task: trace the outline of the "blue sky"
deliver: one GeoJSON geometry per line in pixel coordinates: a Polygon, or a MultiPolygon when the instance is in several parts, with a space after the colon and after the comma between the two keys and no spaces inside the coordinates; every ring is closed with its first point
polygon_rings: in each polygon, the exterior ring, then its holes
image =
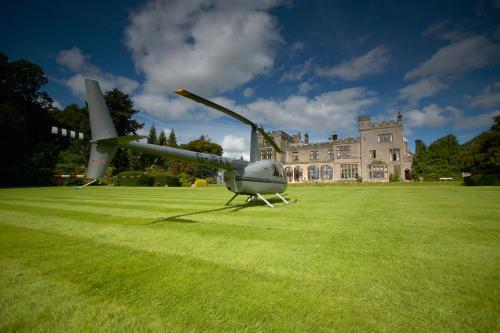
{"type": "Polygon", "coordinates": [[[392,120],[398,111],[403,114],[406,135],[411,143],[417,138],[429,142],[453,132],[462,143],[491,126],[493,116],[500,113],[500,1],[304,1],[261,0],[257,1],[127,1],[98,2],[38,1],[6,2],[0,15],[0,47],[12,60],[24,58],[40,65],[49,77],[48,93],[63,107],[71,103],[83,104],[83,77],[97,78],[105,90],[116,87],[130,94],[140,112],[138,118],[148,129],[153,122],[160,129],[174,128],[182,143],[204,134],[222,145],[226,152],[235,156],[248,152],[249,129],[234,120],[208,110],[172,93],[176,88],[185,88],[236,110],[270,130],[284,129],[288,134],[309,132],[312,141],[324,141],[333,129],[342,136],[357,136],[357,116],[370,115],[373,121],[392,120]]]}

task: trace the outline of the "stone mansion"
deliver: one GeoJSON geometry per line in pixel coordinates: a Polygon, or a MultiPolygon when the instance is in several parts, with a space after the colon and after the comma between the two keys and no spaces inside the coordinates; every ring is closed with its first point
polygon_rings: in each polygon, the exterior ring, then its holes
{"type": "Polygon", "coordinates": [[[334,132],[327,141],[310,143],[307,132],[302,140],[301,134],[290,135],[282,131],[275,131],[268,133],[284,153],[277,153],[267,142],[263,137],[259,135],[259,146],[261,159],[273,159],[282,163],[289,183],[312,182],[329,182],[361,180],[365,182],[387,182],[391,174],[399,176],[401,180],[411,180],[412,155],[408,149],[408,143],[403,134],[403,123],[401,114],[398,114],[396,120],[377,123],[372,123],[369,116],[359,117],[359,138],[347,138],[339,139],[334,132]]]}

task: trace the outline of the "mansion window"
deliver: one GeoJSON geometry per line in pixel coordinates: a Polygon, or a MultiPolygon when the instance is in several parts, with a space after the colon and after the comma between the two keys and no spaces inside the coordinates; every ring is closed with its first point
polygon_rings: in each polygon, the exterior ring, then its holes
{"type": "Polygon", "coordinates": [[[301,166],[296,166],[293,171],[294,181],[296,181],[297,182],[302,180],[303,175],[303,171],[301,166]]]}
{"type": "Polygon", "coordinates": [[[400,149],[390,149],[389,151],[390,157],[390,161],[399,161],[400,159],[400,149]]]}
{"type": "Polygon", "coordinates": [[[334,160],[334,150],[330,149],[329,151],[328,149],[328,160],[334,160]]]}
{"type": "Polygon", "coordinates": [[[293,177],[293,172],[291,167],[286,167],[285,170],[285,172],[288,182],[291,182],[293,177]]]}
{"type": "Polygon", "coordinates": [[[387,133],[389,134],[379,134],[377,138],[377,139],[379,143],[384,142],[391,142],[393,141],[393,137],[392,133],[387,133]]]}
{"type": "Polygon", "coordinates": [[[351,154],[351,150],[350,146],[338,146],[337,149],[337,158],[340,159],[350,158],[351,154]]]}
{"type": "Polygon", "coordinates": [[[310,154],[310,159],[313,160],[318,160],[319,158],[319,153],[316,149],[315,151],[311,151],[310,154]]]}
{"type": "Polygon", "coordinates": [[[383,165],[374,165],[369,167],[369,172],[371,180],[372,179],[383,179],[387,178],[387,166],[383,165]]]}
{"type": "Polygon", "coordinates": [[[376,150],[370,150],[370,158],[376,158],[376,150]]]}
{"type": "Polygon", "coordinates": [[[299,159],[299,153],[297,152],[293,152],[292,155],[292,160],[294,161],[298,161],[299,159]]]}
{"type": "Polygon", "coordinates": [[[358,165],[356,164],[341,164],[341,178],[345,180],[353,179],[357,179],[358,177],[358,165]]]}
{"type": "Polygon", "coordinates": [[[324,180],[332,180],[333,178],[333,167],[330,165],[322,165],[321,168],[321,179],[324,180]]]}
{"type": "Polygon", "coordinates": [[[308,180],[318,180],[319,178],[319,167],[315,165],[310,165],[308,168],[308,180]]]}
{"type": "Polygon", "coordinates": [[[270,149],[266,149],[268,150],[261,150],[261,160],[265,160],[266,159],[268,160],[272,159],[272,150],[270,149]]]}
{"type": "Polygon", "coordinates": [[[265,146],[269,146],[269,143],[267,139],[263,139],[263,145],[265,146]]]}

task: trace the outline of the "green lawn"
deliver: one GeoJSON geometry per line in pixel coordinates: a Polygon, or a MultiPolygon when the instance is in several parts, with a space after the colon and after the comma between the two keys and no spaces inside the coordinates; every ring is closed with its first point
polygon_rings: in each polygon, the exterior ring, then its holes
{"type": "Polygon", "coordinates": [[[422,184],[347,185],[290,187],[287,192],[290,206],[277,202],[274,210],[260,204],[242,205],[243,197],[237,198],[230,207],[223,206],[232,194],[222,187],[196,188],[132,188],[116,187],[5,189],[0,190],[0,331],[118,332],[131,331],[203,332],[268,331],[284,332],[357,331],[478,331],[491,332],[500,330],[500,187],[465,187],[454,184],[422,184]]]}

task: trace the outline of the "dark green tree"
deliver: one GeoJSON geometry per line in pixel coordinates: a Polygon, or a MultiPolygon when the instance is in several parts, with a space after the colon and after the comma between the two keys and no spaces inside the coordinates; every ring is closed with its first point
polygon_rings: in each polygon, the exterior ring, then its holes
{"type": "MultiPolygon", "coordinates": [[[[177,175],[183,172],[187,174],[190,178],[201,178],[205,179],[209,177],[215,178],[217,174],[217,168],[213,168],[205,166],[201,166],[186,162],[178,161],[171,161],[170,166],[170,172],[177,175]]],[[[180,148],[192,151],[201,152],[222,156],[223,150],[221,146],[217,144],[210,142],[210,140],[207,140],[205,136],[201,136],[200,139],[194,140],[186,144],[180,145],[180,148]]]]}
{"type": "Polygon", "coordinates": [[[172,147],[177,147],[177,142],[176,135],[174,129],[171,129],[169,136],[167,140],[167,146],[172,147]]]}
{"type": "MultiPolygon", "coordinates": [[[[132,117],[139,112],[134,107],[133,102],[128,94],[125,94],[116,88],[105,93],[105,100],[119,136],[123,136],[131,134],[136,134],[136,131],[142,128],[144,124],[138,122],[132,117]]],[[[129,153],[124,149],[120,148],[117,152],[113,160],[112,164],[118,172],[130,169],[128,157],[131,155],[137,154],[136,159],[141,159],[142,154],[135,152],[129,153]]]]}
{"type": "Polygon", "coordinates": [[[412,172],[415,179],[422,177],[428,180],[435,180],[441,177],[446,177],[461,178],[461,161],[460,159],[461,147],[457,139],[454,135],[449,134],[435,141],[426,149],[425,144],[421,143],[417,149],[416,153],[413,160],[412,172]]]}
{"type": "Polygon", "coordinates": [[[461,157],[463,167],[464,171],[470,172],[476,175],[500,175],[500,116],[496,116],[494,119],[494,123],[490,130],[482,133],[465,144],[461,157]]]}
{"type": "Polygon", "coordinates": [[[156,130],[155,125],[153,124],[149,131],[148,138],[147,137],[147,142],[151,144],[158,144],[158,138],[156,130]]]}
{"type": "Polygon", "coordinates": [[[2,163],[0,163],[0,186],[41,185],[50,183],[54,165],[56,161],[57,145],[51,142],[50,129],[50,118],[48,113],[53,102],[46,93],[41,91],[42,87],[49,81],[40,67],[26,60],[9,61],[6,54],[0,52],[0,139],[4,144],[2,150],[2,163]]]}
{"type": "Polygon", "coordinates": [[[158,144],[161,146],[166,146],[167,142],[167,138],[164,131],[162,130],[159,135],[158,138],[158,144]]]}

